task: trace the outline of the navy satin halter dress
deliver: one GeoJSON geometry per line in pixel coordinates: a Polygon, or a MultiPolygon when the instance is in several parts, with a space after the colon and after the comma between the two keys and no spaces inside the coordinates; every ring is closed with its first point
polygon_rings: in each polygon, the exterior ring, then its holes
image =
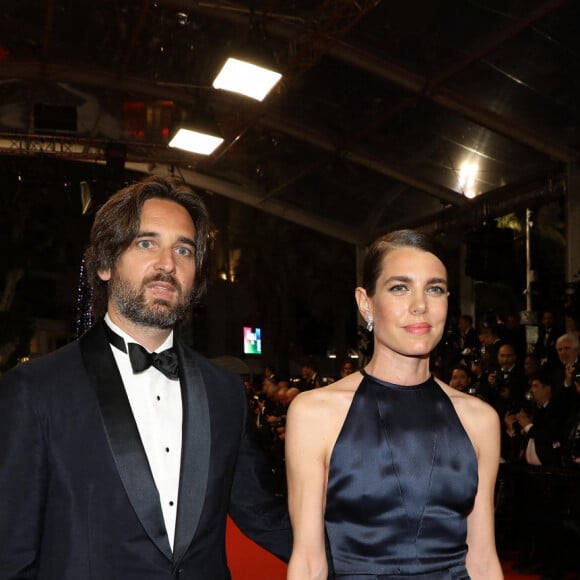
{"type": "Polygon", "coordinates": [[[332,453],[329,469],[325,522],[329,552],[330,577],[342,580],[412,580],[464,580],[470,578],[465,568],[467,516],[473,506],[478,483],[477,460],[474,449],[449,398],[432,378],[420,385],[403,387],[381,381],[363,372],[363,379],[356,393],[332,453]]]}

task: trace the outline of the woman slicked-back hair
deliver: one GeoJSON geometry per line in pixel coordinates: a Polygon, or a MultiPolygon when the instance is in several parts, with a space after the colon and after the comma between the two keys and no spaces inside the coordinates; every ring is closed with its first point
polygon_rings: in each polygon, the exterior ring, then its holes
{"type": "Polygon", "coordinates": [[[415,230],[407,229],[401,229],[382,236],[377,239],[368,246],[363,264],[362,277],[362,286],[366,291],[368,296],[372,297],[375,293],[377,281],[382,272],[384,259],[386,255],[395,249],[402,248],[413,248],[422,251],[431,253],[437,257],[443,264],[446,268],[446,262],[443,248],[435,239],[427,234],[415,230]]]}
{"type": "Polygon", "coordinates": [[[161,199],[175,202],[185,208],[191,216],[195,229],[195,254],[196,272],[192,299],[197,302],[206,291],[209,265],[210,237],[212,229],[211,222],[206,206],[200,197],[186,186],[173,179],[157,177],[149,177],[117,192],[98,211],[91,231],[90,242],[85,257],[88,281],[92,288],[93,300],[92,310],[94,320],[103,316],[107,309],[108,295],[108,283],[100,279],[98,272],[103,270],[114,269],[121,255],[130,245],[138,233],[140,225],[143,204],[150,199],[161,199]]]}

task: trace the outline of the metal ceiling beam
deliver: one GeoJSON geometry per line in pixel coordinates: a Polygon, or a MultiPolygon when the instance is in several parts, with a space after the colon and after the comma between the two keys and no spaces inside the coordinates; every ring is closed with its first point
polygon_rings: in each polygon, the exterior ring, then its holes
{"type": "MultiPolygon", "coordinates": [[[[366,51],[339,40],[329,44],[327,39],[317,40],[325,49],[327,55],[360,70],[398,86],[411,93],[429,99],[439,105],[476,123],[549,156],[554,159],[565,163],[580,161],[580,151],[565,144],[539,130],[527,128],[497,113],[481,104],[454,91],[443,87],[433,90],[433,84],[445,80],[497,48],[506,41],[570,1],[571,0],[547,0],[519,20],[473,49],[465,58],[443,73],[442,79],[428,79],[366,51]]],[[[183,10],[239,24],[247,15],[245,10],[229,7],[220,2],[188,2],[184,0],[161,0],[165,5],[180,6],[183,10]]],[[[289,40],[296,36],[296,29],[308,26],[305,22],[282,15],[264,14],[267,19],[267,33],[289,40]]]]}
{"type": "MultiPolygon", "coordinates": [[[[433,78],[429,79],[428,84],[421,93],[412,93],[409,97],[390,107],[351,137],[343,146],[346,150],[351,151],[368,135],[376,132],[389,121],[409,109],[416,106],[419,101],[435,91],[440,86],[485,57],[503,44],[523,31],[569,0],[550,0],[516,20],[509,26],[481,42],[468,51],[464,58],[452,64],[433,78]]],[[[268,197],[272,197],[279,194],[286,186],[302,178],[325,162],[324,157],[316,163],[310,164],[308,168],[300,170],[296,175],[288,179],[285,183],[269,192],[268,197]]]]}
{"type": "MultiPolygon", "coordinates": [[[[192,157],[161,147],[146,146],[141,143],[142,148],[151,150],[145,154],[140,155],[128,150],[128,160],[125,164],[125,170],[164,176],[174,175],[173,167],[181,165],[178,173],[190,186],[214,193],[245,204],[326,235],[332,238],[356,245],[364,239],[364,233],[334,221],[314,216],[310,213],[277,200],[262,201],[265,193],[252,183],[243,184],[230,181],[198,172],[185,166],[184,159],[192,157]]],[[[21,156],[41,156],[45,158],[52,157],[90,163],[106,164],[107,155],[107,142],[100,140],[81,139],[61,137],[37,136],[10,134],[0,134],[0,154],[21,156]]]]}
{"type": "Polygon", "coordinates": [[[343,158],[380,174],[414,187],[444,202],[459,206],[467,205],[467,199],[462,195],[436,183],[423,180],[409,170],[398,165],[386,163],[383,159],[376,158],[363,151],[344,149],[326,135],[315,131],[310,127],[299,124],[295,122],[290,123],[285,119],[271,115],[266,115],[259,119],[259,124],[271,130],[280,131],[296,139],[343,158]]]}
{"type": "MultiPolygon", "coordinates": [[[[353,54],[356,66],[401,86],[415,95],[430,98],[437,103],[497,132],[519,141],[556,159],[566,162],[579,159],[578,151],[551,140],[544,135],[526,129],[450,91],[442,89],[434,91],[433,83],[443,81],[493,49],[525,27],[566,2],[568,0],[550,0],[524,18],[475,49],[464,61],[453,66],[439,78],[429,81],[395,65],[378,60],[367,53],[359,52],[352,47],[343,45],[333,38],[335,44],[329,46],[328,39],[321,41],[320,36],[312,36],[311,42],[324,42],[324,49],[334,56],[353,64],[353,54]]],[[[461,204],[465,199],[455,192],[432,183],[420,181],[400,167],[387,165],[384,161],[371,158],[363,152],[349,149],[349,145],[338,148],[329,136],[317,135],[316,138],[306,138],[307,142],[332,154],[341,154],[352,162],[422,190],[448,203],[461,204]]],[[[109,89],[135,91],[154,95],[158,98],[173,98],[177,96],[175,86],[168,91],[151,83],[145,83],[140,79],[115,76],[109,89]]],[[[301,141],[312,133],[297,128],[295,123],[265,115],[259,120],[263,125],[291,135],[301,141]]],[[[94,77],[94,71],[80,71],[76,70],[69,81],[104,86],[101,82],[90,82],[94,77]]],[[[196,7],[206,13],[212,5],[215,9],[216,3],[183,3],[170,1],[161,3],[171,5],[181,4],[184,10],[196,11],[196,7]]],[[[231,12],[226,11],[230,18],[240,18],[240,12],[231,12]]],[[[51,71],[44,69],[42,77],[51,76],[51,71]]],[[[146,12],[149,2],[145,0],[142,15],[146,12]]],[[[183,99],[191,96],[186,89],[183,99]]],[[[18,66],[20,74],[14,76],[21,76],[24,70],[18,66]]],[[[134,38],[141,27],[136,26],[134,38]]],[[[292,27],[292,36],[296,34],[296,28],[292,27]]],[[[247,18],[247,14],[241,13],[242,18],[247,18]]],[[[327,29],[332,33],[332,25],[327,29]]],[[[371,5],[367,4],[366,9],[370,9],[371,5]]]]}
{"type": "Polygon", "coordinates": [[[292,47],[291,54],[286,56],[283,63],[284,73],[282,83],[294,80],[306,71],[314,66],[319,59],[328,52],[329,47],[339,40],[353,28],[362,18],[376,7],[380,0],[324,0],[314,13],[310,13],[307,24],[299,29],[297,35],[289,39],[292,47]]]}
{"type": "MultiPolygon", "coordinates": [[[[312,214],[276,200],[268,200],[262,203],[263,192],[207,175],[188,169],[179,169],[180,176],[190,186],[215,193],[266,212],[301,226],[326,235],[332,238],[356,245],[361,244],[364,238],[361,233],[342,224],[318,217],[314,217],[312,214]]],[[[167,177],[173,175],[170,165],[157,165],[152,167],[148,164],[128,162],[126,168],[132,170],[141,171],[145,173],[167,177]]]]}
{"type": "Polygon", "coordinates": [[[3,61],[0,70],[0,79],[19,79],[32,81],[79,84],[83,86],[101,88],[108,91],[141,95],[153,99],[184,100],[191,97],[191,93],[183,89],[165,86],[142,78],[125,75],[121,76],[116,72],[87,66],[53,63],[44,64],[38,60],[9,58],[3,61]]]}
{"type": "Polygon", "coordinates": [[[43,37],[42,48],[42,58],[44,62],[47,62],[48,60],[52,38],[53,25],[55,5],[55,0],[47,0],[46,6],[43,37]]]}
{"type": "MultiPolygon", "coordinates": [[[[341,44],[330,49],[329,53],[352,66],[398,86],[411,93],[430,100],[438,105],[482,126],[562,162],[576,162],[580,160],[580,151],[563,143],[536,129],[526,127],[507,117],[496,113],[484,105],[457,92],[442,86],[437,88],[432,84],[438,80],[432,81],[377,56],[349,45],[341,44]]],[[[468,66],[466,61],[457,64],[459,68],[468,66]]],[[[489,50],[494,41],[489,41],[490,44],[485,46],[485,50],[489,50]]],[[[505,38],[501,33],[496,40],[505,38]]],[[[444,76],[452,74],[452,68],[444,76]]],[[[484,51],[482,46],[478,52],[484,51]]]]}
{"type": "MultiPolygon", "coordinates": [[[[372,130],[385,123],[396,113],[417,103],[417,99],[427,98],[439,105],[476,123],[562,162],[567,163],[580,160],[580,152],[539,131],[524,126],[496,113],[480,104],[442,86],[447,81],[490,54],[505,43],[568,2],[570,0],[547,0],[522,16],[500,31],[471,48],[463,59],[456,62],[432,79],[422,77],[352,46],[324,36],[312,36],[313,51],[323,51],[331,56],[403,88],[414,95],[381,116],[377,123],[373,123],[372,130]]],[[[418,188],[446,202],[457,204],[459,196],[450,190],[444,191],[434,183],[417,183],[415,176],[396,167],[391,167],[383,161],[370,160],[366,155],[357,155],[355,148],[358,140],[355,136],[351,142],[344,144],[344,148],[351,153],[346,155],[353,162],[418,188]]],[[[290,40],[296,36],[295,27],[276,19],[276,15],[264,14],[264,18],[268,18],[268,32],[290,40]]],[[[209,12],[207,3],[197,2],[193,10],[199,10],[208,16],[228,19],[234,23],[240,15],[227,9],[209,12]]],[[[337,149],[328,137],[306,140],[330,153],[336,153],[337,149]]],[[[276,129],[300,139],[311,134],[308,130],[297,133],[279,120],[276,129]]],[[[290,184],[304,177],[308,170],[303,170],[285,182],[290,184]]],[[[272,127],[272,116],[261,116],[261,123],[272,127]]],[[[284,188],[280,187],[268,192],[267,199],[279,194],[284,188]]],[[[364,136],[368,131],[363,129],[359,135],[364,136]]],[[[314,163],[308,167],[313,168],[320,164],[314,163]]]]}
{"type": "Polygon", "coordinates": [[[487,220],[493,219],[524,208],[535,206],[540,203],[544,204],[561,198],[567,193],[566,176],[556,171],[554,175],[535,177],[524,182],[510,184],[478,196],[472,200],[467,208],[448,208],[430,216],[411,220],[405,220],[393,225],[393,229],[404,228],[420,229],[433,234],[437,234],[456,231],[464,231],[479,226],[487,220]]]}
{"type": "Polygon", "coordinates": [[[494,131],[531,148],[561,162],[575,162],[580,160],[580,151],[560,142],[540,131],[528,128],[504,116],[498,114],[472,99],[467,98],[452,90],[442,87],[433,92],[425,92],[429,87],[428,79],[402,68],[397,65],[363,51],[349,47],[348,54],[348,61],[360,68],[417,95],[423,95],[437,104],[470,120],[477,124],[494,131]]]}
{"type": "Polygon", "coordinates": [[[438,86],[460,73],[464,71],[473,64],[483,59],[507,42],[537,22],[543,19],[557,9],[570,2],[570,0],[547,0],[547,1],[524,13],[522,16],[503,29],[469,49],[464,57],[452,64],[446,69],[430,80],[430,86],[438,86]]]}
{"type": "MultiPolygon", "coordinates": [[[[0,78],[20,78],[30,80],[40,80],[93,86],[108,90],[140,94],[151,98],[184,101],[191,96],[188,92],[171,87],[165,87],[136,77],[122,76],[104,70],[90,69],[52,63],[41,68],[37,61],[4,61],[0,71],[0,78]]],[[[417,188],[447,203],[462,205],[466,202],[463,196],[447,188],[420,179],[404,168],[388,164],[359,150],[350,151],[338,146],[331,138],[299,124],[273,115],[264,114],[256,121],[264,127],[282,132],[302,142],[308,143],[330,153],[338,154],[354,163],[417,188]]]]}
{"type": "MultiPolygon", "coordinates": [[[[326,54],[330,45],[338,41],[354,27],[359,20],[378,5],[378,0],[325,0],[309,14],[307,25],[296,29],[296,34],[289,39],[289,46],[285,55],[280,55],[282,77],[278,94],[268,97],[269,105],[276,101],[276,97],[284,93],[286,87],[314,66],[319,59],[326,54]]],[[[214,162],[227,155],[229,151],[256,122],[263,108],[251,118],[247,120],[246,124],[220,148],[219,154],[213,158],[214,162]]],[[[268,193],[266,198],[272,197],[280,192],[282,188],[268,193]]],[[[271,13],[263,11],[263,18],[266,19],[271,13]]],[[[299,177],[295,177],[292,181],[297,181],[299,177]]]]}
{"type": "Polygon", "coordinates": [[[132,32],[129,44],[121,60],[121,67],[120,74],[124,74],[128,65],[132,59],[139,40],[144,27],[149,8],[152,0],[144,0],[136,23],[132,32]]]}

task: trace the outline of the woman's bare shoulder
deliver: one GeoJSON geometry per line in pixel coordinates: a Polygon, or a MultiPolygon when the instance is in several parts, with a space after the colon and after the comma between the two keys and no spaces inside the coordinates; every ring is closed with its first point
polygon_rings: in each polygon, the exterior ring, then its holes
{"type": "Polygon", "coordinates": [[[326,387],[310,390],[299,394],[292,402],[288,410],[287,417],[286,448],[288,454],[293,457],[296,450],[302,455],[307,448],[309,453],[321,458],[326,466],[330,460],[332,450],[345,419],[357,388],[361,381],[361,374],[355,373],[326,387]]]}
{"type": "Polygon", "coordinates": [[[465,393],[451,387],[437,378],[436,381],[442,389],[449,397],[455,406],[460,406],[468,412],[473,412],[478,414],[482,413],[485,415],[495,413],[495,410],[489,404],[478,397],[471,394],[465,393]]]}
{"type": "Polygon", "coordinates": [[[351,402],[355,392],[362,379],[360,373],[354,373],[325,387],[314,389],[300,393],[295,398],[291,404],[288,413],[296,416],[329,415],[341,414],[341,410],[347,409],[351,402]]]}
{"type": "Polygon", "coordinates": [[[480,441],[489,437],[492,432],[499,432],[499,416],[493,407],[486,402],[475,396],[461,392],[447,385],[438,379],[438,383],[451,400],[463,426],[477,448],[480,441]]]}

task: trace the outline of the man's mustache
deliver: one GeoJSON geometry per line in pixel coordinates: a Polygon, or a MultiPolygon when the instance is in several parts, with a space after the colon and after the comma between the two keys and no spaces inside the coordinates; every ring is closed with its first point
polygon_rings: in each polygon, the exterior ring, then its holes
{"type": "Polygon", "coordinates": [[[147,285],[154,282],[162,282],[172,284],[178,291],[182,291],[180,285],[173,275],[169,274],[159,273],[144,280],[143,285],[147,285]]]}

